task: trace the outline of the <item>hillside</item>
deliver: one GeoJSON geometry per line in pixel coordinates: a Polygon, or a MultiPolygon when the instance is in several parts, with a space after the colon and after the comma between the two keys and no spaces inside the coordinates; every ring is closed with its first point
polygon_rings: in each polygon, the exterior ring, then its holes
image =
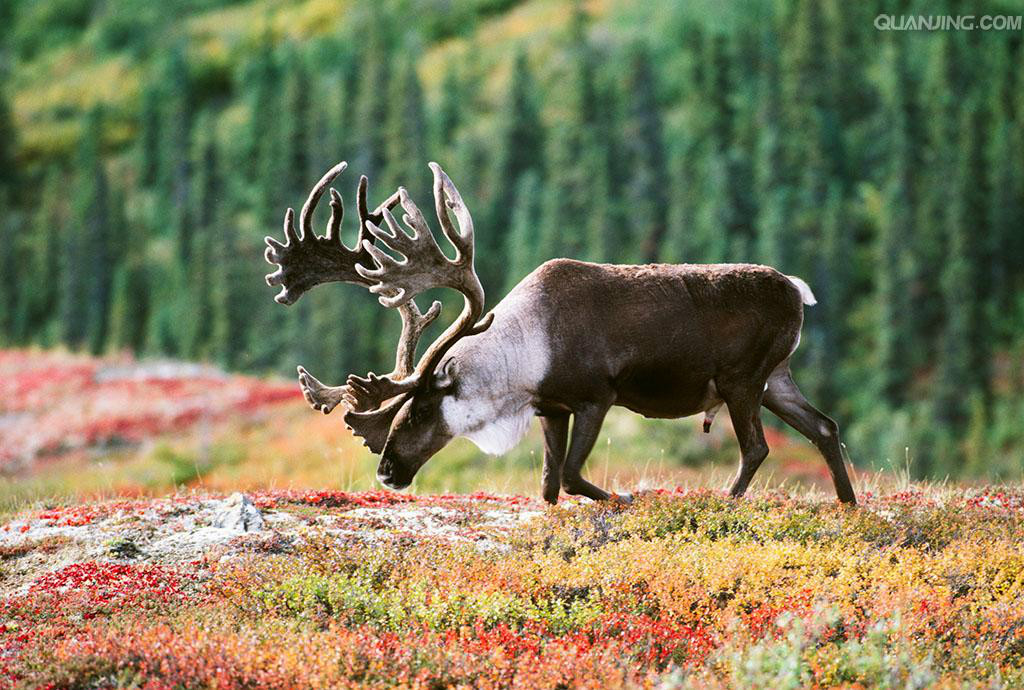
{"type": "MultiPolygon", "coordinates": [[[[11,45],[15,58],[11,81],[12,107],[20,138],[20,155],[27,164],[71,154],[81,133],[87,111],[101,105],[109,117],[104,140],[116,152],[138,136],[143,85],[158,77],[159,55],[168,45],[184,44],[190,70],[210,98],[223,98],[220,92],[259,51],[263,41],[308,43],[345,33],[366,11],[356,3],[319,0],[178,0],[166,3],[126,2],[112,3],[78,0],[43,3],[15,0],[11,45]]],[[[508,76],[507,54],[527,44],[533,62],[542,66],[551,55],[571,17],[571,4],[560,0],[466,0],[456,3],[438,2],[398,3],[410,25],[415,25],[423,43],[416,62],[428,101],[435,104],[442,99],[442,75],[472,50],[477,69],[486,79],[481,96],[493,106],[499,105],[508,76]]],[[[624,35],[662,11],[663,2],[645,3],[643,10],[626,12],[631,4],[620,0],[591,0],[584,5],[600,26],[624,35]]]]}
{"type": "MultiPolygon", "coordinates": [[[[340,2],[305,0],[127,2],[18,0],[0,38],[6,68],[0,89],[0,272],[12,278],[0,304],[0,341],[8,346],[60,346],[96,354],[126,351],[216,364],[229,371],[290,376],[298,363],[327,383],[390,365],[399,321],[357,286],[319,286],[290,309],[276,305],[264,282],[263,237],[278,233],[285,208],[300,206],[313,182],[342,158],[351,166],[336,183],[350,210],[341,234],[353,242],[352,199],[358,175],[368,175],[371,205],[402,185],[422,207],[429,203],[427,161],[438,160],[460,188],[478,226],[476,264],[491,307],[539,263],[557,256],[609,262],[761,262],[808,281],[819,301],[808,309],[793,372],[809,399],[840,423],[852,462],[869,469],[908,462],[915,477],[1014,479],[1024,468],[1024,239],[1024,107],[1021,44],[1010,31],[882,32],[872,22],[887,4],[799,0],[748,3],[507,0],[340,2]]],[[[1024,4],[991,1],[985,12],[1013,14],[1024,4]]]]}

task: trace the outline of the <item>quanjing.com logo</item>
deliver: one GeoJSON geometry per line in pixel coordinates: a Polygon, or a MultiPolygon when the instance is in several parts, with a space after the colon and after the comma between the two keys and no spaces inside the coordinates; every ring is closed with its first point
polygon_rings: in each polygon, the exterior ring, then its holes
{"type": "Polygon", "coordinates": [[[881,31],[971,31],[975,30],[1018,31],[1022,30],[1022,16],[998,15],[984,15],[980,17],[972,15],[894,15],[880,14],[874,20],[874,27],[881,31]]]}

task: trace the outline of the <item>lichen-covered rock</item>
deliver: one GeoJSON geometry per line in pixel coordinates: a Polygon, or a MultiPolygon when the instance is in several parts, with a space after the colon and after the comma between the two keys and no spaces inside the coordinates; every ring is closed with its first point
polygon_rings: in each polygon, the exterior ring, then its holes
{"type": "Polygon", "coordinates": [[[211,526],[223,529],[230,529],[245,532],[252,532],[261,531],[264,527],[264,521],[261,513],[245,493],[236,492],[225,500],[222,509],[215,514],[211,526]]]}

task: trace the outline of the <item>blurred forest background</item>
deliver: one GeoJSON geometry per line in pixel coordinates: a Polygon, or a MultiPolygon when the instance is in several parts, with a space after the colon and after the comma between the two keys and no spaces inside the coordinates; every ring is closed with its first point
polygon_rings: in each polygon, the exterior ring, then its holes
{"type": "MultiPolygon", "coordinates": [[[[263,236],[279,234],[285,207],[301,205],[309,188],[335,161],[351,164],[337,184],[351,210],[358,174],[368,174],[372,205],[402,183],[422,205],[429,205],[429,159],[441,162],[464,194],[477,222],[478,265],[491,305],[541,261],[558,255],[613,262],[760,262],[807,279],[820,303],[809,310],[795,375],[812,401],[841,422],[853,462],[866,464],[910,454],[917,476],[1019,478],[1024,461],[1024,52],[1021,31],[881,32],[873,24],[877,14],[1024,14],[1021,2],[975,4],[798,0],[727,3],[706,1],[402,0],[5,0],[0,6],[0,276],[0,344],[58,346],[97,353],[123,350],[216,362],[234,370],[292,375],[297,362],[332,384],[349,372],[389,369],[400,319],[355,286],[321,286],[288,309],[277,305],[264,282],[263,236]]],[[[354,238],[354,213],[348,214],[345,240],[354,238]]]]}

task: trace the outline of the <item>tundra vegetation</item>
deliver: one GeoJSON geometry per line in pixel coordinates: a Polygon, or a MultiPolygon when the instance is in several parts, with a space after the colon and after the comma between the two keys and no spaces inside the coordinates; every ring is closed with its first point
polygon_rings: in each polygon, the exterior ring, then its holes
{"type": "MultiPolygon", "coordinates": [[[[639,421],[635,415],[610,416],[589,475],[617,488],[662,487],[638,492],[633,505],[564,501],[552,508],[535,496],[540,470],[538,433],[519,452],[484,466],[466,443],[457,446],[406,493],[371,491],[376,460],[331,417],[311,413],[291,380],[265,382],[187,365],[16,350],[2,355],[6,420],[44,416],[59,389],[62,408],[49,418],[78,443],[38,444],[4,463],[0,509],[0,688],[562,687],[757,688],[775,687],[1012,688],[1024,681],[1024,495],[1019,487],[913,483],[908,473],[856,473],[857,509],[837,504],[825,466],[811,444],[771,437],[774,453],[745,499],[733,500],[724,492],[738,452],[722,419],[708,435],[694,423],[639,421]],[[260,516],[244,532],[221,515],[244,503],[227,495],[241,487],[260,516]],[[65,413],[99,407],[119,424],[96,427],[97,418],[65,413]],[[158,410],[139,403],[156,389],[166,393],[158,410]]],[[[8,448],[25,427],[0,426],[0,447],[8,448]]]]}
{"type": "Polygon", "coordinates": [[[257,533],[202,527],[219,535],[202,553],[180,549],[192,521],[205,526],[215,497],[191,493],[167,499],[115,501],[21,513],[0,526],[0,678],[16,688],[294,688],[363,687],[590,688],[1019,687],[1024,680],[1024,495],[1020,491],[922,486],[898,493],[863,493],[858,509],[797,492],[766,492],[740,502],[717,491],[657,491],[639,496],[631,507],[605,502],[543,508],[539,500],[481,494],[421,497],[386,492],[268,491],[251,494],[268,527],[257,533]],[[115,531],[122,541],[100,541],[115,531]]]}

